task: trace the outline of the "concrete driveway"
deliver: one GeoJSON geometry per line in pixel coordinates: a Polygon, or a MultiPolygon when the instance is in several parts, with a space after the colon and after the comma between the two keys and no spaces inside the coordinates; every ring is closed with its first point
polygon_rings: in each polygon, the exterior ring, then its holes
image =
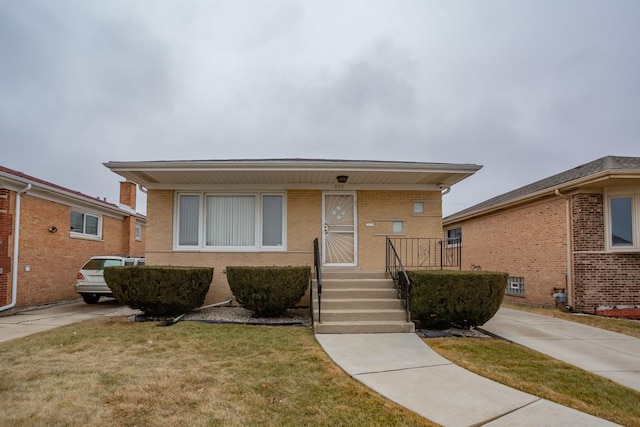
{"type": "Polygon", "coordinates": [[[7,341],[62,326],[94,318],[124,314],[127,308],[111,298],[102,298],[98,304],[93,305],[89,305],[81,301],[67,304],[62,304],[34,310],[20,312],[16,314],[0,317],[0,342],[7,341]]]}
{"type": "Polygon", "coordinates": [[[501,307],[495,317],[480,328],[490,333],[519,344],[614,381],[640,392],[640,339],[564,320],[501,307]]]}

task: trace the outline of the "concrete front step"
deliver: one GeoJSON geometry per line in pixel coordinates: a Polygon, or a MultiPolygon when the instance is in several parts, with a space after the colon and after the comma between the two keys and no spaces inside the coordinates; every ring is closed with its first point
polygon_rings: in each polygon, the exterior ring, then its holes
{"type": "Polygon", "coordinates": [[[406,321],[407,317],[402,301],[398,297],[394,283],[386,272],[338,271],[327,273],[323,272],[323,277],[321,317],[322,322],[318,322],[317,301],[317,280],[312,281],[314,300],[314,329],[316,333],[336,334],[341,333],[398,333],[415,332],[415,324],[406,321]]]}
{"type": "MultiPolygon", "coordinates": [[[[326,298],[322,297],[322,310],[361,310],[365,309],[374,310],[395,309],[404,310],[404,307],[401,301],[397,298],[373,298],[369,299],[361,298],[353,298],[349,299],[345,298],[326,298]]],[[[318,307],[317,299],[314,298],[314,307],[318,307]]]]}
{"type": "MultiPolygon", "coordinates": [[[[345,310],[325,309],[323,307],[321,314],[322,322],[333,321],[349,322],[356,321],[369,321],[373,322],[378,321],[398,321],[402,322],[406,321],[407,316],[406,311],[399,309],[349,309],[345,310]]],[[[314,315],[317,320],[318,314],[315,310],[314,315]]]]}
{"type": "Polygon", "coordinates": [[[372,333],[410,333],[415,332],[415,325],[411,322],[385,321],[358,321],[344,322],[325,321],[314,324],[315,333],[322,334],[349,334],[372,333]]]}
{"type": "MultiPolygon", "coordinates": [[[[379,278],[375,279],[371,278],[347,279],[336,279],[338,278],[331,279],[323,278],[323,291],[329,289],[338,289],[348,287],[348,288],[369,289],[384,289],[395,288],[392,280],[387,278],[379,278]]],[[[317,288],[317,282],[314,278],[313,283],[314,289],[317,288]]]]}
{"type": "Polygon", "coordinates": [[[348,270],[328,270],[322,269],[322,275],[323,281],[337,278],[338,279],[347,280],[356,279],[354,280],[367,279],[389,279],[390,277],[388,273],[384,271],[370,271],[348,270]]]}
{"type": "Polygon", "coordinates": [[[390,299],[397,298],[397,291],[394,289],[387,289],[375,288],[371,289],[367,288],[341,288],[333,289],[331,288],[327,289],[323,288],[322,293],[322,297],[323,301],[327,299],[379,299],[377,298],[386,299],[390,299]]]}

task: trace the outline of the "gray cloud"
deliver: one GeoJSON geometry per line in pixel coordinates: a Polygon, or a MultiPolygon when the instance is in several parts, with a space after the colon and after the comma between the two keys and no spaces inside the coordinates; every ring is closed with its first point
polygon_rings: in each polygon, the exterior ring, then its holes
{"type": "Polygon", "coordinates": [[[0,2],[0,137],[2,164],[86,193],[116,198],[118,178],[100,164],[109,160],[137,160],[259,157],[310,157],[478,163],[486,165],[480,173],[455,187],[445,199],[445,211],[452,212],[489,197],[605,155],[640,155],[637,142],[640,134],[640,53],[638,49],[640,4],[632,0],[581,0],[510,2],[366,1],[340,2],[288,1],[136,1],[85,2],[72,0],[52,1],[0,2]]]}

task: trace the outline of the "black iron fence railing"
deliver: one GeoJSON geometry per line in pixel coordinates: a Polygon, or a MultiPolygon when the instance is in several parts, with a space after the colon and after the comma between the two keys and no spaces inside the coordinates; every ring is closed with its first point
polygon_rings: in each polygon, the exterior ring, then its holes
{"type": "Polygon", "coordinates": [[[461,239],[416,238],[387,237],[392,244],[406,269],[461,269],[461,239]]]}
{"type": "MultiPolygon", "coordinates": [[[[321,263],[318,238],[314,238],[314,265],[316,276],[316,281],[317,285],[316,289],[318,305],[317,309],[318,311],[318,323],[322,322],[321,321],[321,308],[322,286],[322,282],[321,263]]],[[[313,297],[313,286],[311,286],[310,295],[310,312],[312,323],[314,318],[313,297]]]]}
{"type": "Polygon", "coordinates": [[[398,293],[399,298],[403,303],[407,316],[407,322],[411,322],[410,306],[411,304],[411,284],[402,262],[397,252],[391,239],[387,237],[386,242],[386,270],[392,278],[398,293]]]}

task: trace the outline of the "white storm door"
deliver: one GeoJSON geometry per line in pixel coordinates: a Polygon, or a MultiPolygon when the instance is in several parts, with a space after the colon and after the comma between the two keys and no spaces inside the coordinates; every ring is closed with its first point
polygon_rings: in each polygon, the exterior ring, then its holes
{"type": "Polygon", "coordinates": [[[324,193],[323,198],[323,264],[327,265],[344,266],[353,266],[357,265],[357,230],[356,193],[324,193]]]}

